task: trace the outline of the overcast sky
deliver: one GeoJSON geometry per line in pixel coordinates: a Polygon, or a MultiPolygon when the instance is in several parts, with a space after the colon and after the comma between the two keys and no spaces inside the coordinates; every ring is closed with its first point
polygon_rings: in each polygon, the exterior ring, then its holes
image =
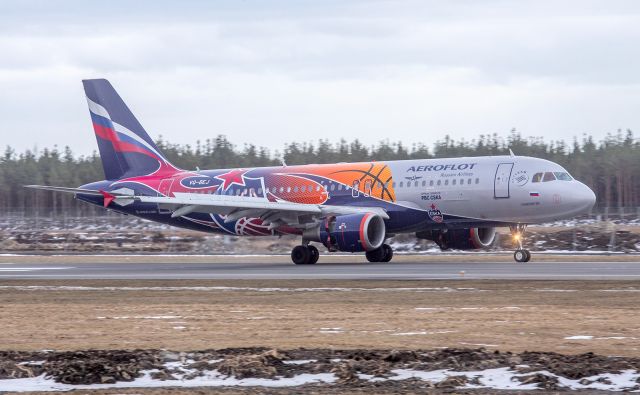
{"type": "Polygon", "coordinates": [[[224,133],[240,148],[246,142],[281,150],[285,142],[359,138],[369,145],[383,139],[430,144],[446,135],[470,140],[482,133],[506,134],[515,126],[523,135],[568,140],[587,132],[599,139],[619,128],[640,130],[640,1],[539,0],[525,1],[238,1],[57,1],[1,0],[0,9],[0,146],[9,145],[19,149],[70,145],[77,152],[87,154],[96,148],[80,79],[108,78],[153,138],[162,135],[171,142],[191,144],[224,133]]]}

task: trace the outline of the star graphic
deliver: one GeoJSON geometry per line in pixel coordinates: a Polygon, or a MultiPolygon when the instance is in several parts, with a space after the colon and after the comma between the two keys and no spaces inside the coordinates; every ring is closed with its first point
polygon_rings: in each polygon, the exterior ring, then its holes
{"type": "Polygon", "coordinates": [[[432,210],[435,210],[436,208],[435,204],[432,204],[431,207],[432,210]]]}
{"type": "Polygon", "coordinates": [[[213,177],[223,181],[222,188],[224,191],[233,184],[237,184],[243,186],[245,186],[243,175],[249,170],[238,169],[230,170],[229,172],[215,176],[213,177]]]}

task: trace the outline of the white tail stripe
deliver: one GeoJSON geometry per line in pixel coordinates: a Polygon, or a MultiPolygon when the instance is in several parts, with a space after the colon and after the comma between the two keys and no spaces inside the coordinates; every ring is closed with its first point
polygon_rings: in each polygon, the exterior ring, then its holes
{"type": "Polygon", "coordinates": [[[124,126],[117,123],[112,120],[109,113],[104,107],[99,104],[94,102],[87,97],[88,105],[91,112],[97,115],[101,116],[110,120],[113,126],[115,131],[133,139],[155,154],[160,158],[166,163],[168,162],[160,153],[147,142],[139,136],[124,126]]]}
{"type": "Polygon", "coordinates": [[[94,102],[90,99],[87,96],[88,107],[89,105],[89,110],[93,113],[97,115],[99,115],[108,119],[112,119],[111,118],[108,112],[104,107],[99,104],[94,102]]]}

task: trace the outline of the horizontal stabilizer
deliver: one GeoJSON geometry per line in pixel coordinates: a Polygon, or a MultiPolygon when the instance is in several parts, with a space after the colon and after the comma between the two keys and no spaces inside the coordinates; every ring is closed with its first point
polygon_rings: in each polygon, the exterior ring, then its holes
{"type": "Polygon", "coordinates": [[[23,187],[33,189],[53,191],[55,192],[74,193],[78,193],[82,194],[102,196],[101,191],[76,188],[60,187],[53,186],[33,185],[26,185],[23,187]]]}

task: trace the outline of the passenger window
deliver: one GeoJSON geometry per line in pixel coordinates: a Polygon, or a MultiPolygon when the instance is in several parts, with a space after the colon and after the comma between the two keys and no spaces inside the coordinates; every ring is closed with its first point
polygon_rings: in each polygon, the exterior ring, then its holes
{"type": "Polygon", "coordinates": [[[291,191],[291,187],[289,187],[291,186],[287,187],[287,193],[290,193],[291,191]]]}
{"type": "Polygon", "coordinates": [[[542,182],[543,173],[539,172],[541,173],[536,173],[532,178],[532,183],[542,182]]]}
{"type": "Polygon", "coordinates": [[[330,189],[331,191],[335,191],[335,184],[331,184],[330,189]]]}
{"type": "Polygon", "coordinates": [[[282,193],[284,192],[284,187],[280,187],[279,192],[282,193]]]}
{"type": "Polygon", "coordinates": [[[426,180],[423,180],[422,183],[422,187],[426,187],[426,180]]]}
{"type": "Polygon", "coordinates": [[[429,185],[432,186],[434,185],[434,181],[432,180],[430,180],[429,185]]]}
{"type": "Polygon", "coordinates": [[[392,186],[395,190],[396,186],[396,184],[395,180],[392,184],[392,186]]]}
{"type": "Polygon", "coordinates": [[[343,185],[342,184],[338,184],[338,189],[340,192],[343,188],[343,185]]]}
{"type": "Polygon", "coordinates": [[[441,184],[441,180],[437,180],[437,185],[440,186],[441,184]]]}
{"type": "Polygon", "coordinates": [[[294,189],[294,191],[296,194],[299,190],[298,186],[295,186],[294,189]]]}
{"type": "Polygon", "coordinates": [[[475,180],[475,184],[479,184],[479,178],[476,178],[475,180]]]}
{"type": "Polygon", "coordinates": [[[467,182],[468,185],[471,185],[472,184],[472,180],[470,177],[467,182]]]}
{"type": "Polygon", "coordinates": [[[452,185],[456,185],[456,179],[453,179],[452,181],[452,185]]]}
{"type": "Polygon", "coordinates": [[[558,180],[565,181],[571,181],[572,179],[572,178],[568,173],[564,172],[554,172],[555,176],[558,180]]]}
{"type": "Polygon", "coordinates": [[[316,187],[316,191],[319,192],[320,191],[320,187],[318,184],[316,187]]]}
{"type": "Polygon", "coordinates": [[[403,181],[400,181],[399,186],[401,188],[404,186],[403,181]]]}
{"type": "Polygon", "coordinates": [[[553,173],[551,172],[545,172],[544,175],[543,180],[541,181],[546,182],[553,181],[556,179],[553,173]]]}

